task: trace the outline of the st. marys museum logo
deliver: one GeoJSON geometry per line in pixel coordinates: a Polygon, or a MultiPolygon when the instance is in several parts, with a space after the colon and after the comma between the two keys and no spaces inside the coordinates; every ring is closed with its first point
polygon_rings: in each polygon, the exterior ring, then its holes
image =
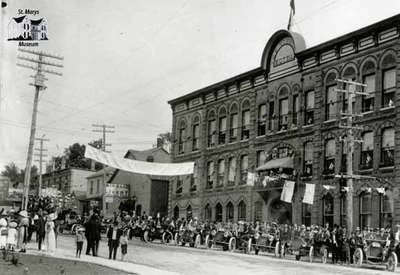
{"type": "Polygon", "coordinates": [[[44,18],[38,18],[39,14],[39,10],[24,9],[18,9],[18,16],[11,19],[8,25],[8,41],[19,41],[19,46],[37,46],[40,44],[34,41],[48,40],[47,27],[47,20],[44,18]]]}

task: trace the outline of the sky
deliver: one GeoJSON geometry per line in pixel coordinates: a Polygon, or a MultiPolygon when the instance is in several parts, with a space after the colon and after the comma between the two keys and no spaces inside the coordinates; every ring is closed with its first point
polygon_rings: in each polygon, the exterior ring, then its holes
{"type": "MultiPolygon", "coordinates": [[[[290,9],[288,0],[107,0],[34,0],[8,0],[8,6],[2,10],[2,37],[3,55],[1,59],[0,130],[0,171],[7,163],[14,162],[21,168],[25,167],[28,146],[34,88],[30,85],[32,71],[16,66],[18,59],[17,42],[7,40],[9,23],[12,17],[16,17],[18,9],[39,10],[39,14],[31,19],[45,18],[48,23],[48,41],[40,42],[40,47],[30,47],[30,49],[41,50],[64,57],[63,68],[57,68],[64,76],[47,75],[47,88],[40,95],[36,137],[44,136],[51,140],[45,143],[48,157],[60,155],[66,147],[76,142],[84,144],[101,137],[99,133],[93,132],[92,124],[105,124],[115,126],[115,133],[107,134],[107,142],[113,145],[108,149],[121,157],[129,149],[147,149],[152,147],[159,133],[171,131],[172,113],[167,101],[241,73],[259,67],[263,50],[272,33],[287,27],[290,9]]],[[[302,34],[308,47],[315,45],[400,13],[400,0],[373,1],[369,0],[295,0],[295,13],[293,30],[302,34]]]]}

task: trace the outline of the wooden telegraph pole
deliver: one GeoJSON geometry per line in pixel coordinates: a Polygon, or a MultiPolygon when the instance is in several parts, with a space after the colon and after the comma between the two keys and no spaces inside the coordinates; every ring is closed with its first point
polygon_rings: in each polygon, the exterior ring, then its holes
{"type": "Polygon", "coordinates": [[[17,67],[18,66],[34,70],[36,74],[31,76],[35,82],[28,84],[35,87],[35,91],[32,116],[31,127],[29,142],[26,165],[25,171],[24,184],[24,189],[22,209],[26,210],[28,205],[28,200],[31,170],[33,150],[36,128],[37,115],[39,92],[47,88],[44,84],[44,81],[49,79],[46,79],[44,73],[47,73],[61,76],[62,74],[47,68],[46,66],[50,66],[62,68],[64,66],[61,64],[53,63],[45,60],[45,58],[51,58],[59,60],[63,60],[63,57],[58,56],[50,54],[40,51],[35,51],[21,48],[17,49],[21,52],[33,55],[34,56],[18,56],[18,59],[25,61],[31,62],[31,64],[27,64],[17,63],[17,67]]]}
{"type": "Polygon", "coordinates": [[[49,139],[44,139],[45,135],[44,134],[41,138],[37,138],[34,140],[38,140],[40,143],[40,147],[35,149],[36,150],[40,152],[34,155],[39,157],[39,159],[35,161],[39,162],[39,182],[38,191],[38,195],[40,198],[42,191],[42,163],[45,162],[42,158],[48,156],[42,153],[48,150],[43,148],[43,144],[45,141],[49,141],[49,139]]]}

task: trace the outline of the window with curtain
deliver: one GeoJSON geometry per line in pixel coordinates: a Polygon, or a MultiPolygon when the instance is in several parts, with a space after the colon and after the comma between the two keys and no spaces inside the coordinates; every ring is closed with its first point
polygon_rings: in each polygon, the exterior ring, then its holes
{"type": "Polygon", "coordinates": [[[218,222],[222,222],[223,214],[223,209],[221,204],[219,203],[218,203],[215,208],[215,220],[218,222]]]}
{"type": "Polygon", "coordinates": [[[208,147],[212,147],[216,145],[216,122],[215,118],[213,118],[208,121],[208,138],[207,145],[208,147]]]}
{"type": "Polygon", "coordinates": [[[359,222],[359,227],[362,229],[366,227],[370,227],[371,226],[372,208],[372,197],[370,193],[368,193],[364,192],[360,194],[359,201],[359,211],[360,215],[359,222]]]}
{"type": "Polygon", "coordinates": [[[324,225],[329,224],[330,229],[331,228],[333,227],[334,209],[334,200],[332,195],[330,194],[328,194],[323,197],[323,223],[324,225]]]}
{"type": "Polygon", "coordinates": [[[302,224],[306,226],[310,226],[311,224],[311,217],[312,205],[308,204],[302,203],[302,224]]]}
{"type": "Polygon", "coordinates": [[[185,149],[185,141],[186,137],[185,134],[186,128],[186,124],[183,122],[182,122],[179,129],[178,144],[178,152],[179,154],[183,154],[185,149]]]}
{"type": "Polygon", "coordinates": [[[269,103],[268,118],[268,131],[272,132],[274,130],[275,126],[275,108],[274,101],[270,101],[269,103]]]}
{"type": "Polygon", "coordinates": [[[194,165],[193,173],[190,178],[190,192],[195,192],[197,190],[197,186],[196,181],[198,177],[197,178],[198,171],[198,167],[196,161],[194,165]]]}
{"type": "Polygon", "coordinates": [[[255,201],[254,208],[254,220],[257,221],[262,221],[263,219],[263,202],[259,201],[257,201],[256,203],[255,201]]]}
{"type": "Polygon", "coordinates": [[[230,121],[231,125],[230,130],[230,142],[234,142],[237,141],[238,135],[238,114],[236,113],[234,113],[230,115],[230,121]]]}
{"type": "Polygon", "coordinates": [[[325,101],[326,107],[326,120],[332,120],[336,119],[337,107],[337,92],[335,91],[336,85],[332,85],[327,87],[326,96],[326,103],[325,101]]]}
{"type": "Polygon", "coordinates": [[[361,169],[369,169],[373,168],[373,152],[374,148],[373,137],[373,132],[372,131],[363,133],[362,138],[363,142],[361,144],[361,169]]]}
{"type": "Polygon", "coordinates": [[[219,118],[219,131],[218,144],[225,144],[226,140],[227,123],[227,119],[226,116],[224,116],[219,118]]]}
{"type": "Polygon", "coordinates": [[[248,165],[248,157],[247,155],[243,155],[241,158],[240,165],[240,172],[241,178],[240,183],[241,185],[245,185],[247,181],[248,165]]]}
{"type": "Polygon", "coordinates": [[[261,165],[265,164],[266,158],[265,151],[261,150],[262,151],[257,151],[257,167],[261,166],[261,165]]]}
{"type": "Polygon", "coordinates": [[[289,109],[288,102],[288,98],[284,98],[279,100],[279,124],[278,126],[280,131],[285,130],[287,130],[288,124],[288,115],[289,109]]]}
{"type": "Polygon", "coordinates": [[[233,186],[231,185],[235,185],[236,175],[236,164],[237,162],[235,157],[230,157],[232,158],[229,158],[228,176],[228,185],[233,186]]]}
{"type": "Polygon", "coordinates": [[[230,202],[229,202],[226,207],[226,221],[228,222],[232,222],[234,218],[234,207],[232,203],[230,202]]]}
{"type": "Polygon", "coordinates": [[[223,186],[224,182],[225,168],[225,161],[224,159],[220,159],[219,161],[218,159],[218,171],[217,182],[217,186],[223,186]]]}
{"type": "Polygon", "coordinates": [[[379,227],[381,228],[385,228],[386,226],[390,226],[391,228],[393,221],[393,199],[392,192],[387,190],[386,194],[380,194],[380,212],[379,227]]]}
{"type": "Polygon", "coordinates": [[[313,90],[311,91],[307,91],[305,94],[305,119],[304,124],[306,125],[310,125],[314,124],[314,92],[313,90]]]}
{"type": "Polygon", "coordinates": [[[335,162],[336,150],[335,139],[331,138],[333,139],[328,139],[325,144],[325,173],[328,174],[333,174],[335,171],[335,162]]]}
{"type": "Polygon", "coordinates": [[[384,167],[390,166],[394,166],[394,134],[395,136],[394,128],[387,128],[383,130],[382,134],[381,155],[381,166],[384,167]]]}
{"type": "Polygon", "coordinates": [[[204,209],[204,215],[205,221],[211,221],[212,217],[212,210],[210,206],[210,204],[206,204],[205,208],[204,209]]]}
{"type": "Polygon", "coordinates": [[[246,205],[244,201],[240,201],[238,205],[238,219],[241,220],[245,221],[246,219],[246,205]]]}
{"type": "Polygon", "coordinates": [[[267,110],[266,108],[266,104],[260,104],[258,108],[258,128],[257,135],[260,136],[265,135],[266,133],[266,114],[267,110]]]}
{"type": "Polygon", "coordinates": [[[207,163],[207,183],[206,187],[207,189],[211,189],[213,188],[214,176],[214,163],[215,162],[211,161],[207,163]]]}
{"type": "Polygon", "coordinates": [[[364,75],[363,78],[363,83],[367,85],[368,86],[363,88],[363,92],[369,94],[367,95],[363,95],[362,98],[362,112],[366,112],[373,111],[374,106],[375,88],[375,80],[376,76],[375,74],[372,74],[368,75],[364,75]]]}
{"type": "Polygon", "coordinates": [[[192,142],[192,150],[195,151],[199,149],[199,144],[200,130],[200,126],[198,118],[197,120],[196,118],[193,125],[192,142]]]}
{"type": "Polygon", "coordinates": [[[242,113],[242,129],[241,138],[242,140],[249,139],[250,135],[250,110],[244,110],[242,113]]]}
{"type": "Polygon", "coordinates": [[[300,112],[299,101],[299,96],[297,95],[293,95],[293,100],[292,113],[293,113],[292,117],[292,121],[293,127],[297,127],[298,125],[300,112]]]}
{"type": "Polygon", "coordinates": [[[393,107],[394,105],[394,98],[396,87],[396,69],[394,68],[390,68],[392,69],[387,69],[383,70],[383,98],[382,103],[383,101],[383,107],[393,107]]]}
{"type": "Polygon", "coordinates": [[[313,145],[311,141],[304,143],[304,168],[303,166],[304,172],[304,176],[312,176],[313,169],[313,145]]]}

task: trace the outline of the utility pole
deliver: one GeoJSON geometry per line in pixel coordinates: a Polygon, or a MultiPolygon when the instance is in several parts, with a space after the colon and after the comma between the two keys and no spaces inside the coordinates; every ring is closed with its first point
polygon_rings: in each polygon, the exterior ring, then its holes
{"type": "MultiPolygon", "coordinates": [[[[115,129],[115,126],[112,126],[104,124],[98,125],[100,124],[92,124],[92,128],[93,127],[96,129],[92,130],[94,132],[98,132],[102,133],[103,136],[101,145],[102,149],[102,151],[106,152],[110,152],[106,150],[106,146],[110,146],[113,145],[109,143],[108,145],[106,142],[106,133],[115,133],[115,131],[110,129],[115,129]]],[[[104,191],[106,188],[106,165],[104,165],[103,170],[103,181],[104,191]]],[[[102,207],[100,208],[104,209],[103,205],[104,205],[104,201],[101,203],[103,204],[102,207]]]]}
{"type": "MultiPolygon", "coordinates": [[[[339,125],[339,128],[347,129],[346,130],[347,133],[345,142],[347,143],[347,148],[348,148],[346,161],[347,167],[347,174],[344,176],[347,180],[347,194],[346,199],[347,203],[346,220],[348,230],[346,231],[349,237],[353,229],[353,189],[353,178],[360,178],[359,176],[353,174],[353,160],[354,142],[362,142],[354,139],[354,134],[353,130],[362,130],[362,127],[353,126],[353,117],[363,116],[359,114],[354,114],[354,111],[352,107],[352,101],[356,94],[363,95],[368,95],[368,93],[361,92],[357,91],[357,87],[365,87],[368,85],[361,83],[347,80],[337,79],[335,80],[338,82],[346,85],[346,89],[335,89],[336,92],[340,92],[348,95],[347,113],[342,113],[342,117],[347,118],[347,125],[339,125]],[[350,87],[355,87],[351,90],[350,87]]],[[[337,177],[343,177],[342,175],[337,175],[337,177]]]]}
{"type": "Polygon", "coordinates": [[[19,47],[18,51],[25,53],[30,54],[37,57],[37,59],[30,56],[29,57],[23,56],[18,56],[18,59],[25,61],[31,62],[31,64],[28,64],[17,63],[17,67],[18,66],[26,68],[31,69],[35,71],[35,75],[31,75],[32,78],[34,78],[34,83],[28,84],[35,87],[35,90],[31,126],[30,136],[26,164],[24,182],[24,188],[23,203],[22,207],[25,211],[27,209],[28,201],[29,190],[31,169],[32,161],[33,149],[35,137],[37,116],[39,93],[43,90],[47,88],[44,84],[44,80],[48,80],[43,73],[47,73],[61,76],[62,74],[58,72],[52,70],[44,66],[50,66],[62,68],[63,66],[62,64],[54,63],[45,60],[45,58],[51,58],[59,60],[63,60],[63,57],[58,56],[46,53],[42,51],[36,51],[20,48],[19,47]]]}
{"type": "Polygon", "coordinates": [[[35,138],[36,141],[37,139],[40,143],[40,147],[39,148],[35,148],[35,150],[40,151],[34,155],[39,157],[39,159],[35,161],[39,162],[39,181],[38,192],[38,196],[40,197],[42,193],[42,163],[46,161],[43,160],[43,157],[47,157],[47,155],[42,154],[48,150],[43,148],[43,143],[46,141],[51,141],[48,139],[44,139],[45,135],[44,135],[40,138],[35,138]]]}

